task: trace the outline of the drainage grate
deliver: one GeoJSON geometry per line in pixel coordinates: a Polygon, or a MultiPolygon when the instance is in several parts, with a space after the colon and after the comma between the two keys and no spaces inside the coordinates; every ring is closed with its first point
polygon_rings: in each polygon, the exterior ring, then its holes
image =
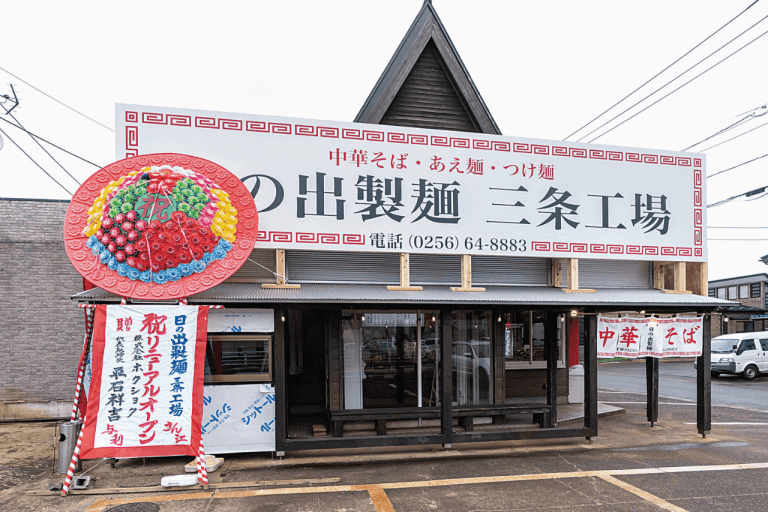
{"type": "Polygon", "coordinates": [[[120,480],[116,482],[117,487],[125,488],[138,487],[145,487],[156,486],[160,485],[161,477],[155,477],[140,476],[136,477],[128,477],[120,480]]]}
{"type": "Polygon", "coordinates": [[[157,512],[161,509],[158,504],[149,502],[141,502],[137,503],[123,504],[105,510],[105,512],[157,512]]]}

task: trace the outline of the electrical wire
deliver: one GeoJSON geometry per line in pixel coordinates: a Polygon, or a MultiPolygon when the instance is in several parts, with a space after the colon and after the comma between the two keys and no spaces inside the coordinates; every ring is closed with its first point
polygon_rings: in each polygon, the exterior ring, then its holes
{"type": "Polygon", "coordinates": [[[12,73],[4,68],[0,67],[0,69],[20,81],[44,95],[65,107],[73,111],[91,121],[115,133],[115,130],[105,125],[69,106],[46,93],[12,73]]]}
{"type": "MultiPolygon", "coordinates": [[[[753,119],[764,116],[767,112],[768,105],[763,105],[751,111],[748,115],[736,122],[708,137],[681,150],[683,152],[688,150],[696,146],[721,134],[731,130],[753,119]],[[760,114],[754,114],[754,110],[762,109],[766,111],[760,114]]],[[[702,152],[718,145],[717,143],[715,146],[711,146],[703,150],[696,150],[702,152]]]]}
{"type": "Polygon", "coordinates": [[[706,138],[680,150],[682,152],[688,151],[690,149],[700,144],[732,129],[734,129],[748,121],[753,118],[750,116],[745,116],[734,123],[720,130],[706,138]]]}
{"type": "Polygon", "coordinates": [[[731,138],[709,147],[708,147],[698,152],[703,152],[721,145],[736,139],[751,132],[768,124],[768,122],[766,122],[756,127],[742,133],[731,138]]]}
{"type": "Polygon", "coordinates": [[[28,154],[9,136],[8,136],[6,132],[0,128],[0,132],[4,135],[20,150],[39,168],[50,178],[71,196],[74,195],[50,174],[41,166],[28,154]]]}
{"type": "MultiPolygon", "coordinates": [[[[650,108],[703,75],[712,69],[750,45],[768,33],[767,30],[751,41],[686,82],[623,121],[605,132],[589,141],[590,143],[604,136],[650,108]]],[[[755,26],[765,20],[768,15],[749,28],[737,36],[717,50],[706,57],[680,75],[652,93],[619,114],[590,133],[592,133],[604,126],[629,110],[654,94],[664,87],[684,74],[688,71],[713,55],[755,26]]]]}
{"type": "Polygon", "coordinates": [[[765,158],[768,154],[763,155],[742,163],[738,164],[734,166],[717,172],[713,174],[707,176],[707,178],[710,178],[726,172],[735,169],[739,167],[750,163],[760,159],[765,158]]]}
{"type": "Polygon", "coordinates": [[[740,197],[746,196],[749,197],[752,193],[761,194],[768,188],[768,185],[767,185],[733,196],[726,199],[707,205],[707,208],[713,208],[732,201],[740,197]]]}
{"type": "Polygon", "coordinates": [[[574,135],[593,122],[601,117],[621,103],[634,94],[671,67],[696,49],[723,29],[742,15],[748,10],[756,4],[760,0],[756,0],[740,13],[707,37],[687,52],[666,67],[640,86],[596,117],[563,139],[564,142],[569,138],[574,135]]]}
{"type": "Polygon", "coordinates": [[[12,126],[25,132],[33,137],[42,141],[70,155],[94,166],[100,169],[103,167],[73,153],[43,138],[35,134],[30,132],[23,128],[1,117],[0,116],[0,121],[4,121],[12,126]]]}
{"type": "MultiPolygon", "coordinates": [[[[79,185],[82,183],[78,180],[57,160],[44,148],[40,142],[31,135],[30,136],[33,141],[54,161],[65,173],[79,185]]],[[[18,119],[10,113],[8,113],[11,117],[21,128],[23,130],[28,133],[27,131],[18,119]]]]}

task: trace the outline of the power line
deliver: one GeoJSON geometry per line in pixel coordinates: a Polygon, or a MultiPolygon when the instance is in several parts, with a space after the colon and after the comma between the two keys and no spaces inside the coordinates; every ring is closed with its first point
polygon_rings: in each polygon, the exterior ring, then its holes
{"type": "Polygon", "coordinates": [[[705,148],[699,152],[703,152],[716,147],[720,145],[724,144],[738,138],[751,132],[768,124],[768,122],[758,125],[758,126],[740,134],[712,146],[705,148]]]}
{"type": "Polygon", "coordinates": [[[26,132],[28,134],[35,138],[40,140],[70,155],[94,166],[100,169],[103,167],[73,153],[35,134],[28,131],[22,127],[15,124],[1,117],[0,116],[0,120],[5,122],[16,128],[26,132]]]}
{"type": "MultiPolygon", "coordinates": [[[[750,45],[768,33],[768,30],[748,43],[713,65],[683,84],[628,118],[605,132],[589,141],[590,143],[604,136],[627,122],[647,110],[672,94],[695,80],[712,69],[750,45]]],[[[680,75],[630,107],[623,112],[602,125],[591,133],[604,126],[643,101],[661,89],[687,72],[688,70],[680,75]]],[[[759,23],[768,18],[768,15],[759,21],[754,25],[740,34],[698,63],[690,68],[689,70],[696,66],[724,47],[726,46],[759,23]]]]}
{"type": "Polygon", "coordinates": [[[725,204],[738,198],[744,196],[749,197],[753,196],[764,193],[768,187],[767,185],[733,196],[726,199],[707,205],[707,208],[713,208],[720,205],[725,204]]]}
{"type": "MultiPolygon", "coordinates": [[[[60,167],[65,173],[79,185],[82,183],[74,177],[70,172],[65,169],[63,165],[50,154],[42,145],[42,144],[30,134],[31,139],[60,167]]],[[[11,117],[25,132],[27,131],[17,118],[10,113],[8,113],[11,117]]]]}
{"type": "Polygon", "coordinates": [[[719,135],[737,127],[752,118],[751,116],[745,116],[734,123],[720,130],[706,138],[687,147],[680,150],[681,152],[685,152],[693,147],[698,145],[719,135]]]}
{"type": "Polygon", "coordinates": [[[101,123],[90,117],[58,100],[17,76],[12,73],[4,68],[0,67],[0,70],[4,71],[13,77],[58,103],[67,108],[86,118],[95,123],[113,132],[116,131],[115,130],[101,123]]]}
{"type": "MultiPolygon", "coordinates": [[[[681,150],[684,152],[696,146],[721,134],[731,130],[753,119],[764,116],[768,111],[768,104],[766,104],[753,110],[746,116],[736,122],[708,137],[681,150]],[[753,113],[759,109],[763,109],[764,113],[758,114],[753,113]]],[[[725,141],[703,150],[697,150],[700,152],[706,151],[706,150],[728,141],[725,141]]],[[[751,130],[743,133],[748,133],[751,130]]],[[[734,139],[728,139],[729,141],[734,139]]]]}
{"type": "Polygon", "coordinates": [[[723,29],[739,17],[756,4],[760,0],[756,0],[740,13],[703,40],[690,50],[677,59],[640,86],[596,117],[563,139],[563,142],[593,122],[601,117],[621,103],[634,94],[671,67],[696,49],[723,29]]]}
{"type": "Polygon", "coordinates": [[[0,127],[0,132],[4,135],[20,150],[39,168],[50,178],[71,196],[73,195],[72,193],[51,175],[41,166],[28,154],[5,132],[0,127]]]}
{"type": "Polygon", "coordinates": [[[768,154],[763,155],[742,163],[738,164],[734,166],[715,173],[708,176],[706,178],[710,178],[726,172],[747,164],[766,157],[768,154]]]}

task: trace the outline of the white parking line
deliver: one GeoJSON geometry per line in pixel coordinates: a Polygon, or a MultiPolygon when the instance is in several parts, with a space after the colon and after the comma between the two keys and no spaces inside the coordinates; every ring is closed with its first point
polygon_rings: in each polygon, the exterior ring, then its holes
{"type": "Polygon", "coordinates": [[[768,469],[768,463],[745,463],[740,464],[697,466],[683,466],[652,468],[642,468],[619,470],[601,470],[497,476],[386,483],[362,485],[345,485],[293,488],[281,488],[226,492],[213,492],[183,494],[159,495],[120,499],[105,499],[94,502],[86,512],[100,512],[117,505],[140,502],[192,501],[204,499],[216,499],[241,498],[259,496],[367,491],[378,512],[392,512],[394,508],[386,495],[386,489],[408,489],[460,485],[499,483],[592,477],[600,478],[667,510],[680,511],[684,510],[648,492],[613,477],[620,476],[692,472],[690,473],[756,469],[768,469]]]}
{"type": "MultiPolygon", "coordinates": [[[[768,426],[768,423],[762,422],[712,422],[711,425],[745,425],[764,426],[768,426]]],[[[686,422],[685,424],[691,425],[695,425],[698,423],[690,423],[686,422]]]]}

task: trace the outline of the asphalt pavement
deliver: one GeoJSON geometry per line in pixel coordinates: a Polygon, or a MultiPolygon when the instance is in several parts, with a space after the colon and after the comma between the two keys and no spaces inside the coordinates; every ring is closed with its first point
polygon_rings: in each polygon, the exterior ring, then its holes
{"type": "MultiPolygon", "coordinates": [[[[695,375],[691,362],[661,363],[661,401],[658,426],[651,428],[645,419],[644,362],[599,365],[599,401],[620,403],[628,413],[599,420],[599,435],[591,445],[584,438],[459,445],[448,451],[436,446],[395,449],[328,451],[288,454],[289,465],[275,464],[268,454],[224,455],[225,465],[210,475],[211,483],[233,485],[244,482],[260,483],[249,487],[219,487],[205,491],[200,490],[58,496],[28,495],[45,489],[48,483],[62,478],[50,475],[52,424],[0,425],[0,459],[6,462],[1,472],[0,510],[103,511],[134,505],[133,511],[310,511],[535,510],[558,511],[675,511],[768,510],[768,413],[758,411],[768,403],[768,376],[749,382],[737,379],[713,380],[713,405],[713,427],[706,440],[696,432],[695,375]],[[320,483],[321,479],[334,479],[333,483],[320,483]],[[750,393],[746,403],[739,395],[750,393]]],[[[178,474],[187,458],[120,460],[114,469],[98,461],[85,461],[84,467],[94,479],[94,488],[109,492],[132,478],[156,483],[163,475],[178,474]]]]}
{"type": "MultiPolygon", "coordinates": [[[[768,374],[763,374],[751,381],[747,381],[740,375],[723,375],[712,378],[712,404],[743,407],[768,412],[768,374]]],[[[674,397],[682,400],[697,401],[696,374],[692,361],[661,360],[659,367],[659,395],[663,397],[674,397]]],[[[645,360],[637,362],[600,363],[598,367],[598,385],[601,390],[619,390],[639,392],[646,395],[645,360]]]]}

